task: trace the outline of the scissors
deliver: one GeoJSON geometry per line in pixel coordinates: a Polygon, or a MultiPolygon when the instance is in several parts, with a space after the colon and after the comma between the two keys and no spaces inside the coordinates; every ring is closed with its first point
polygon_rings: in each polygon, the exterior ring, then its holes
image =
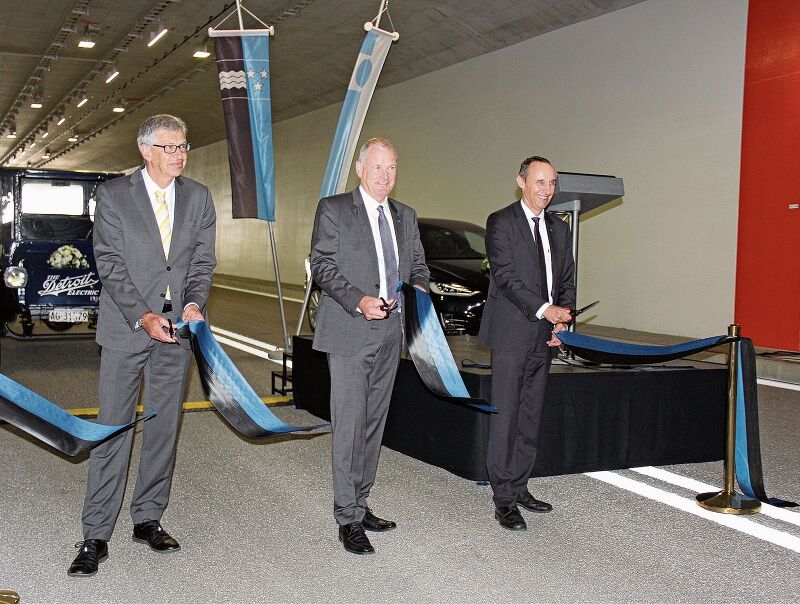
{"type": "Polygon", "coordinates": [[[577,310],[574,310],[572,314],[573,318],[592,308],[598,304],[601,301],[597,300],[588,305],[581,308],[577,310]]]}

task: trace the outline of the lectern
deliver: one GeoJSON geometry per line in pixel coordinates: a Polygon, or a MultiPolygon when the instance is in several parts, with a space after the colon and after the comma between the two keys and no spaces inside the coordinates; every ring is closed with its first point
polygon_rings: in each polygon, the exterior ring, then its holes
{"type": "MultiPolygon", "coordinates": [[[[579,216],[581,212],[592,210],[624,195],[623,179],[612,176],[565,172],[559,172],[556,191],[546,211],[561,214],[569,214],[572,239],[572,248],[575,265],[575,285],[577,290],[579,229],[579,216]]],[[[574,330],[575,322],[570,324],[570,330],[574,330]]]]}

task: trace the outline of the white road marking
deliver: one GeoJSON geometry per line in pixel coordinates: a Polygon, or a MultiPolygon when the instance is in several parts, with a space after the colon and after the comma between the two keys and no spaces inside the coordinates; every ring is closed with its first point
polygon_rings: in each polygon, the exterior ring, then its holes
{"type": "Polygon", "coordinates": [[[244,342],[269,351],[273,351],[278,349],[277,346],[264,342],[230,331],[215,326],[211,326],[211,331],[218,334],[244,342]]]}
{"type": "Polygon", "coordinates": [[[589,477],[612,485],[662,503],[683,511],[771,543],[795,552],[800,553],[800,538],[785,532],[761,525],[746,517],[724,514],[710,511],[700,507],[693,499],[689,499],[656,488],[641,482],[607,471],[584,473],[589,477]]]}
{"type": "MultiPolygon", "coordinates": [[[[211,331],[215,334],[215,338],[218,342],[249,353],[260,358],[264,359],[282,366],[284,360],[270,358],[267,351],[273,351],[278,350],[277,346],[217,327],[211,325],[211,331]]],[[[286,359],[287,368],[291,368],[292,364],[291,360],[286,359]]]]}
{"type": "Polygon", "coordinates": [[[231,339],[217,335],[216,340],[221,344],[225,344],[232,347],[249,353],[260,358],[280,364],[280,362],[269,358],[267,352],[231,339]]]}
{"type": "MultiPolygon", "coordinates": [[[[277,294],[245,289],[226,285],[212,284],[213,287],[244,293],[265,297],[274,298],[278,298],[277,294]]],[[[286,301],[298,303],[303,304],[303,299],[292,298],[284,296],[283,299],[286,301]]]]}
{"type": "MultiPolygon", "coordinates": [[[[708,484],[658,468],[647,466],[649,467],[631,468],[629,470],[699,493],[720,491],[721,487],[708,484]]],[[[796,512],[786,508],[781,508],[768,504],[762,503],[761,514],[789,523],[800,526],[800,512],[796,512]]]]}
{"type": "Polygon", "coordinates": [[[800,391],[800,384],[793,383],[781,381],[764,378],[757,378],[757,383],[761,385],[785,389],[791,390],[800,391]]]}

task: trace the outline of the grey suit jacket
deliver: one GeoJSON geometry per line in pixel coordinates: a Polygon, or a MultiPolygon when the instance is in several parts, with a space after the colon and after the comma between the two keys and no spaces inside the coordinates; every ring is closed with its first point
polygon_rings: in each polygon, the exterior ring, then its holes
{"type": "MultiPolygon", "coordinates": [[[[504,351],[527,350],[534,342],[540,350],[545,350],[553,326],[546,319],[536,319],[536,313],[541,306],[548,302],[545,267],[540,266],[532,233],[523,209],[518,201],[490,215],[487,221],[486,245],[490,268],[490,287],[479,333],[479,344],[504,351]]],[[[574,265],[569,228],[565,223],[545,213],[545,222],[550,243],[553,278],[552,294],[554,305],[575,307],[574,265]]]]}
{"type": "MultiPolygon", "coordinates": [[[[373,321],[367,321],[357,309],[360,301],[365,295],[378,296],[380,287],[378,258],[370,224],[360,191],[357,189],[351,192],[321,199],[318,205],[312,236],[311,267],[313,279],[322,289],[313,346],[318,350],[352,357],[361,350],[373,321]]],[[[388,203],[394,225],[398,248],[400,280],[428,289],[430,277],[420,239],[415,210],[390,198],[388,203]]]]}
{"type": "Polygon", "coordinates": [[[104,347],[133,352],[143,350],[152,340],[143,329],[135,329],[138,319],[149,311],[160,313],[164,304],[164,295],[168,285],[175,314],[179,315],[186,304],[194,302],[203,310],[209,295],[213,271],[216,264],[215,251],[215,211],[211,195],[206,187],[188,178],[178,176],[175,183],[175,207],[169,260],[165,259],[160,234],[140,169],[131,175],[106,182],[98,187],[93,237],[94,255],[102,285],[96,341],[104,347]]]}

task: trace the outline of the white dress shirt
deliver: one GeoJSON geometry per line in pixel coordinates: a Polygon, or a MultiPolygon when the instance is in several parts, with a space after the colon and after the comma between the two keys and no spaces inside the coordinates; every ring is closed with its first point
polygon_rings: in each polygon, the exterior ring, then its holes
{"type": "Polygon", "coordinates": [[[398,298],[398,292],[387,293],[386,286],[385,264],[383,254],[383,250],[378,223],[379,214],[378,209],[379,204],[384,207],[384,214],[391,233],[393,246],[395,251],[395,258],[399,263],[399,255],[393,217],[388,204],[388,198],[384,199],[382,204],[369,195],[360,185],[359,188],[369,220],[373,236],[374,243],[378,259],[378,264],[380,280],[380,288],[379,297],[382,297],[386,300],[398,298]]]}
{"type": "MultiPolygon", "coordinates": [[[[164,191],[168,209],[170,228],[172,230],[174,222],[175,200],[175,178],[172,179],[166,188],[161,188],[150,176],[145,166],[142,170],[143,179],[149,198],[155,216],[160,203],[155,196],[155,192],[158,190],[164,191]]],[[[199,305],[193,302],[184,305],[184,310],[190,306],[196,306],[199,310],[199,305]]],[[[139,323],[137,320],[137,328],[139,323]]]]}
{"type": "Polygon", "coordinates": [[[552,271],[552,259],[549,239],[545,222],[545,210],[539,214],[538,229],[532,218],[537,217],[521,199],[520,203],[527,219],[529,227],[534,238],[540,236],[545,256],[545,267],[547,286],[547,293],[548,303],[543,304],[536,313],[537,319],[542,319],[545,311],[553,302],[552,293],[553,274],[552,271]]]}
{"type": "Polygon", "coordinates": [[[161,188],[149,175],[145,166],[142,170],[143,179],[155,215],[160,204],[155,197],[155,193],[158,189],[164,191],[168,209],[170,228],[172,230],[175,204],[175,181],[174,177],[166,188],[161,188]]]}

